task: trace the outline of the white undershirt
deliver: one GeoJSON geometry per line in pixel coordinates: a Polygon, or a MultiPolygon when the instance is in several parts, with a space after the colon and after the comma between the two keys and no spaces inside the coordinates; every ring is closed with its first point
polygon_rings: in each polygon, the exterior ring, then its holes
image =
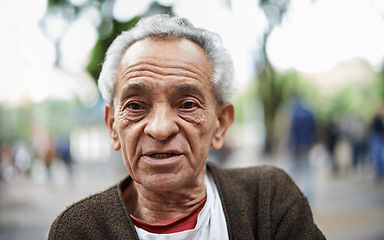
{"type": "Polygon", "coordinates": [[[224,213],[219,194],[213,179],[212,175],[207,171],[205,176],[205,180],[207,195],[207,199],[205,204],[203,208],[198,215],[197,223],[194,229],[175,233],[165,234],[158,234],[149,232],[135,226],[137,232],[140,239],[145,240],[182,240],[191,239],[202,240],[206,239],[213,240],[225,240],[229,239],[228,236],[227,227],[224,213]]]}

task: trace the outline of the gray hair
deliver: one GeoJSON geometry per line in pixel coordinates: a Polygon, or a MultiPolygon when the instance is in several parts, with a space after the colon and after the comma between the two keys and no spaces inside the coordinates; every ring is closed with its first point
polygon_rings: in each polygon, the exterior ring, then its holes
{"type": "Polygon", "coordinates": [[[196,43],[205,51],[213,66],[213,72],[211,81],[214,83],[216,98],[219,104],[230,102],[233,94],[233,87],[234,69],[232,60],[230,55],[224,47],[222,43],[221,38],[218,34],[199,28],[194,27],[188,19],[177,17],[172,17],[168,15],[159,14],[146,18],[141,19],[135,27],[127,31],[122,32],[113,42],[107,51],[98,82],[99,88],[105,102],[111,104],[113,103],[114,91],[117,80],[118,72],[118,68],[125,51],[133,44],[137,41],[147,38],[155,38],[163,40],[170,40],[180,38],[186,38],[196,43]]]}

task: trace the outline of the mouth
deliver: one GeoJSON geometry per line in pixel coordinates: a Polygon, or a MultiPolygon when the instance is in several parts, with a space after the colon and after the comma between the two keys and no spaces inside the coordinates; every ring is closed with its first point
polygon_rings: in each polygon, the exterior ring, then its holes
{"type": "Polygon", "coordinates": [[[149,152],[146,154],[144,154],[142,160],[147,163],[152,165],[153,166],[158,166],[156,167],[172,165],[181,160],[182,153],[174,152],[168,151],[170,152],[149,152]]]}
{"type": "Polygon", "coordinates": [[[156,154],[152,154],[148,155],[152,158],[157,159],[163,159],[170,158],[177,155],[178,154],[172,153],[154,153],[156,154]]]}

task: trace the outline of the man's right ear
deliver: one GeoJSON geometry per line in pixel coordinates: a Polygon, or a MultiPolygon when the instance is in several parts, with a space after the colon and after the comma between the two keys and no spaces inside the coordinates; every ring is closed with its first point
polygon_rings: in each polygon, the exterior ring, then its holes
{"type": "Polygon", "coordinates": [[[113,149],[117,151],[118,150],[121,148],[119,137],[115,129],[114,106],[113,108],[113,105],[107,104],[105,106],[105,112],[104,119],[105,123],[108,128],[111,139],[111,145],[113,149]]]}

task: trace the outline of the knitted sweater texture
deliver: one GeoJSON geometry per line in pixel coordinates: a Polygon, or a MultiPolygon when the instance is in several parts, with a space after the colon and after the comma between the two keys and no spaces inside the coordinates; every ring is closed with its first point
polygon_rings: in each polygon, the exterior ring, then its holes
{"type": "MultiPolygon", "coordinates": [[[[288,175],[280,169],[270,166],[260,166],[240,169],[226,169],[208,162],[207,168],[213,175],[221,199],[228,228],[229,239],[289,240],[326,239],[314,222],[311,210],[307,200],[288,175]]],[[[90,239],[94,240],[101,239],[139,239],[122,196],[122,190],[128,186],[132,179],[128,177],[118,184],[100,193],[88,197],[70,206],[57,217],[50,228],[49,240],[58,239],[90,239]]]]}

